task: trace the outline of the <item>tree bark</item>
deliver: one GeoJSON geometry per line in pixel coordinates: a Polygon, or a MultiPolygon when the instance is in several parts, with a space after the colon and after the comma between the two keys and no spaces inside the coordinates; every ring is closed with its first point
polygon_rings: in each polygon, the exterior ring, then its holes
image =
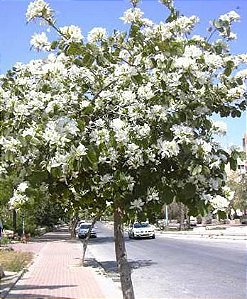
{"type": "Polygon", "coordinates": [[[13,215],[12,213],[13,218],[12,219],[13,223],[13,227],[14,235],[16,233],[17,229],[17,213],[15,209],[13,209],[13,215]]]}
{"type": "Polygon", "coordinates": [[[180,232],[182,229],[183,231],[185,226],[184,221],[185,220],[184,213],[184,209],[185,207],[183,203],[182,202],[179,204],[180,208],[180,224],[179,228],[180,232]]]}
{"type": "Polygon", "coordinates": [[[96,222],[98,217],[95,217],[92,222],[91,226],[88,232],[86,237],[83,242],[83,250],[82,261],[82,265],[84,265],[85,260],[85,256],[88,244],[90,237],[90,236],[92,229],[94,226],[96,222]]]}
{"type": "Polygon", "coordinates": [[[78,216],[76,216],[72,219],[71,224],[71,229],[70,233],[71,239],[75,239],[76,237],[76,233],[75,229],[76,231],[76,227],[78,220],[78,216]]]}
{"type": "Polygon", "coordinates": [[[131,278],[131,269],[127,259],[127,254],[125,246],[125,242],[124,238],[122,220],[122,212],[120,208],[119,207],[115,209],[114,214],[114,229],[115,247],[115,251],[118,268],[120,276],[121,287],[122,289],[123,299],[133,299],[135,298],[134,293],[134,291],[131,278]]]}
{"type": "Polygon", "coordinates": [[[2,266],[0,264],[0,279],[4,277],[5,276],[2,266]]]}

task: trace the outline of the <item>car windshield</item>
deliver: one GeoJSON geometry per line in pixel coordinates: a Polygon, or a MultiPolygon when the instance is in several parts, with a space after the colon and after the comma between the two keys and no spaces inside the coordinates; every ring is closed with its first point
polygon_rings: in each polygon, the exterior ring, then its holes
{"type": "Polygon", "coordinates": [[[82,224],[81,226],[80,224],[80,229],[90,229],[91,225],[89,224],[82,224]]]}
{"type": "Polygon", "coordinates": [[[147,223],[135,223],[134,226],[134,228],[144,228],[149,227],[151,226],[147,223]]]}

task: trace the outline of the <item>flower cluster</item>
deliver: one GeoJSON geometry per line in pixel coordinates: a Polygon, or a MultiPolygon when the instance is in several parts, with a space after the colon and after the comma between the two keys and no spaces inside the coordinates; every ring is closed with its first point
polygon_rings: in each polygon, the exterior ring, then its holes
{"type": "Polygon", "coordinates": [[[11,208],[17,208],[19,207],[28,201],[28,199],[29,199],[25,193],[25,192],[28,187],[28,183],[26,182],[21,182],[14,191],[13,196],[10,198],[9,203],[11,208]]]}
{"type": "Polygon", "coordinates": [[[53,12],[48,3],[47,3],[43,0],[37,0],[35,1],[30,3],[27,9],[26,16],[28,22],[31,21],[36,18],[42,18],[47,21],[52,23],[53,21],[53,12]]]}
{"type": "MultiPolygon", "coordinates": [[[[89,206],[102,208],[120,202],[127,209],[142,211],[148,206],[155,207],[166,201],[165,190],[171,199],[176,198],[185,202],[190,207],[201,206],[202,200],[206,205],[210,200],[217,210],[226,206],[224,184],[224,166],[237,157],[236,151],[232,153],[225,152],[214,139],[215,133],[224,134],[226,127],[211,120],[211,116],[218,113],[229,115],[240,114],[246,107],[246,71],[242,66],[247,63],[246,55],[231,55],[228,50],[217,51],[221,44],[217,41],[211,44],[201,37],[196,36],[188,37],[198,20],[196,16],[188,17],[182,16],[165,23],[156,24],[144,18],[141,10],[135,7],[126,11],[122,18],[125,23],[135,23],[135,28],[128,38],[125,32],[116,31],[109,36],[104,28],[98,27],[91,30],[87,36],[88,43],[84,43],[81,29],[76,26],[55,27],[53,21],[53,12],[43,0],[37,0],[29,4],[27,12],[28,22],[38,17],[45,20],[59,33],[58,40],[52,43],[53,53],[41,60],[33,60],[26,64],[16,64],[13,70],[0,78],[0,109],[3,120],[0,139],[1,163],[0,173],[4,177],[16,169],[17,175],[35,185],[32,181],[36,174],[41,174],[45,185],[50,184],[61,197],[65,196],[86,202],[89,206]],[[242,71],[235,72],[241,65],[242,71]]],[[[31,44],[38,50],[50,50],[51,46],[44,32],[31,38],[31,44]]],[[[232,13],[220,18],[220,26],[228,30],[229,23],[238,19],[236,15],[232,13]]],[[[25,202],[24,185],[15,191],[12,202],[25,202]]],[[[171,1],[163,1],[170,7],[171,1]]]]}
{"type": "Polygon", "coordinates": [[[66,41],[70,42],[81,43],[83,39],[83,34],[82,36],[81,30],[78,26],[70,25],[72,26],[68,26],[60,27],[59,29],[62,34],[62,36],[66,41]]]}

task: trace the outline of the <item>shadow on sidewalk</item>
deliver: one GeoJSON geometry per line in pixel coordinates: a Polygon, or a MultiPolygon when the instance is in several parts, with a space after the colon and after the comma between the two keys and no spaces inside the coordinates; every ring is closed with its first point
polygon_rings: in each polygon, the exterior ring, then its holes
{"type": "Polygon", "coordinates": [[[64,227],[57,228],[56,230],[50,232],[46,232],[46,233],[40,236],[31,238],[30,241],[31,242],[48,242],[52,241],[73,240],[72,238],[71,240],[71,236],[69,230],[70,229],[66,226],[62,226],[64,227]]]}

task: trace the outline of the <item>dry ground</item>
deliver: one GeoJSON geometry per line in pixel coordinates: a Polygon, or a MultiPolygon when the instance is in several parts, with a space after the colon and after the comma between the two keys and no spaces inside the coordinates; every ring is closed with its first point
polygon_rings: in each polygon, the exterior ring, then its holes
{"type": "Polygon", "coordinates": [[[31,262],[33,257],[33,253],[27,252],[22,252],[11,250],[5,250],[1,249],[0,252],[0,264],[3,268],[4,271],[18,272],[20,271],[31,262]]]}

